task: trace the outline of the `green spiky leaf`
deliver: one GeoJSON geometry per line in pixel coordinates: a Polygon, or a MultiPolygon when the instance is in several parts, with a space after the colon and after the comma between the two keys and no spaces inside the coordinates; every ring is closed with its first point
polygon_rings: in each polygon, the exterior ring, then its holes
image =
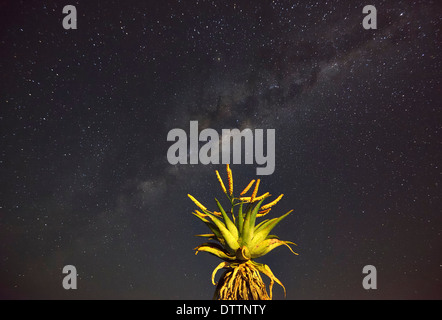
{"type": "Polygon", "coordinates": [[[256,232],[251,242],[252,247],[253,246],[258,244],[265,239],[272,229],[283,219],[290,214],[293,210],[290,210],[289,212],[278,218],[271,219],[260,226],[260,231],[256,232]]]}
{"type": "Polygon", "coordinates": [[[194,236],[200,237],[213,238],[217,237],[215,235],[215,234],[198,234],[194,236]]]}
{"type": "Polygon", "coordinates": [[[243,204],[242,202],[239,206],[237,220],[236,218],[237,228],[240,232],[241,230],[242,232],[243,226],[244,219],[242,210],[243,208],[243,204]]]}
{"type": "Polygon", "coordinates": [[[268,219],[266,219],[264,220],[257,225],[255,226],[254,233],[255,234],[261,229],[262,225],[268,221],[270,220],[268,219]]]}
{"type": "MultiPolygon", "coordinates": [[[[251,213],[250,220],[250,229],[254,231],[256,219],[256,216],[260,208],[262,203],[262,202],[269,196],[265,197],[257,203],[257,204],[254,208],[251,213]]],[[[253,235],[254,234],[250,235],[253,236],[253,235]]]]}
{"type": "Polygon", "coordinates": [[[223,247],[218,244],[214,243],[204,243],[194,249],[196,254],[201,251],[207,252],[220,258],[224,260],[235,260],[236,258],[235,256],[231,256],[225,251],[223,247]]]}
{"type": "Polygon", "coordinates": [[[282,245],[284,245],[288,247],[295,255],[299,255],[293,251],[289,244],[296,245],[293,242],[280,240],[278,239],[273,238],[271,239],[267,239],[254,246],[250,248],[251,256],[252,259],[260,257],[265,255],[274,249],[282,245]]]}
{"type": "Polygon", "coordinates": [[[219,230],[222,236],[226,243],[226,248],[229,253],[235,253],[239,246],[237,239],[233,236],[231,232],[225,227],[224,223],[214,216],[210,214],[208,214],[208,216],[216,226],[219,230]]]}
{"type": "Polygon", "coordinates": [[[253,236],[255,219],[256,219],[256,215],[264,199],[263,199],[257,203],[254,207],[251,204],[249,207],[246,214],[243,225],[243,231],[241,235],[242,239],[242,244],[247,245],[248,245],[250,241],[253,236]]]}
{"type": "Polygon", "coordinates": [[[238,231],[235,225],[227,215],[225,211],[217,199],[215,199],[216,202],[219,209],[220,210],[226,226],[227,228],[230,232],[235,238],[236,239],[238,239],[238,231]]]}

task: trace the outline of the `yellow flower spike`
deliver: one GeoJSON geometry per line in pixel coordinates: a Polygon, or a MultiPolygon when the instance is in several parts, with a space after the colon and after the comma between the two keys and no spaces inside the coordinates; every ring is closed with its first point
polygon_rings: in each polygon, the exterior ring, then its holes
{"type": "Polygon", "coordinates": [[[198,216],[203,217],[203,218],[208,216],[209,215],[199,212],[201,211],[195,210],[195,212],[198,216]]]}
{"type": "Polygon", "coordinates": [[[199,207],[201,210],[205,211],[208,209],[204,206],[193,197],[192,195],[188,194],[188,197],[193,201],[195,205],[199,207]]]}
{"type": "Polygon", "coordinates": [[[217,178],[219,182],[224,193],[227,193],[226,188],[224,184],[218,171],[217,169],[216,172],[217,178]]]}
{"type": "Polygon", "coordinates": [[[269,192],[266,192],[266,193],[258,197],[255,197],[254,201],[259,201],[268,196],[270,196],[269,192]]]}
{"type": "MultiPolygon", "coordinates": [[[[271,196],[271,194],[269,194],[269,192],[266,193],[258,197],[255,197],[253,201],[254,202],[259,201],[268,196],[271,196]]],[[[240,197],[239,200],[241,201],[248,202],[252,202],[252,197],[240,197]]]]}
{"type": "Polygon", "coordinates": [[[262,210],[257,213],[257,217],[261,217],[264,216],[270,212],[271,208],[267,208],[269,209],[262,210]]]}
{"type": "Polygon", "coordinates": [[[273,206],[278,202],[280,201],[280,200],[283,196],[283,194],[280,195],[280,196],[270,203],[261,207],[261,210],[264,210],[269,208],[273,206]]]}
{"type": "Polygon", "coordinates": [[[250,202],[254,202],[255,200],[256,194],[257,194],[260,182],[260,179],[258,179],[255,186],[254,190],[251,197],[250,202]]]}
{"type": "Polygon", "coordinates": [[[232,172],[230,168],[229,164],[225,165],[227,166],[228,182],[229,186],[229,193],[232,197],[233,191],[233,177],[232,172]]]}
{"type": "Polygon", "coordinates": [[[248,191],[251,187],[255,181],[254,178],[247,186],[240,194],[240,196],[242,196],[248,192],[248,191]]]}

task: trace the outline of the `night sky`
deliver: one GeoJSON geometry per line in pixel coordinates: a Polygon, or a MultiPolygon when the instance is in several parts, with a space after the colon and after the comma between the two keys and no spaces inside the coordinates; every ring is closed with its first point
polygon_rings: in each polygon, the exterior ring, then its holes
{"type": "MultiPolygon", "coordinates": [[[[260,191],[286,195],[269,214],[272,219],[294,208],[294,212],[271,232],[297,244],[298,257],[282,246],[258,261],[268,264],[287,289],[287,299],[442,299],[442,204],[441,200],[442,68],[442,5],[436,1],[348,1],[1,1],[0,6],[0,100],[0,299],[211,299],[215,288],[209,278],[220,260],[206,253],[195,255],[193,249],[203,241],[193,235],[210,231],[190,213],[196,208],[187,196],[188,192],[210,208],[215,209],[214,197],[223,199],[214,171],[219,170],[225,179],[225,165],[171,165],[167,160],[167,132],[176,127],[189,132],[189,121],[198,119],[200,128],[276,129],[276,164],[274,174],[256,177],[256,165],[231,165],[237,192],[252,179],[261,178],[260,191]],[[62,284],[64,265],[75,265],[78,273],[78,290],[64,290],[62,284]],[[78,15],[78,30],[65,30],[62,25],[64,5],[75,5],[78,15]],[[362,8],[369,3],[377,8],[377,30],[364,30],[362,8]],[[365,290],[362,285],[364,265],[374,265],[377,270],[377,290],[365,290]]],[[[274,299],[283,299],[283,290],[275,284],[274,299]]]]}

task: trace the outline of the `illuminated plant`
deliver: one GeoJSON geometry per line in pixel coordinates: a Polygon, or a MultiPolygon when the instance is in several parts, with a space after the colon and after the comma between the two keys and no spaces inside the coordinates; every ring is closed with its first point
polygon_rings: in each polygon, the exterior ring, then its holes
{"type": "Polygon", "coordinates": [[[208,226],[212,233],[196,235],[214,241],[202,244],[195,248],[196,252],[205,251],[223,260],[214,270],[212,274],[212,282],[216,287],[214,299],[227,300],[272,300],[272,290],[274,282],[282,286],[286,294],[284,286],[273,274],[270,268],[266,264],[257,263],[254,259],[264,256],[277,247],[285,245],[296,255],[289,244],[296,245],[292,242],[280,240],[276,235],[270,235],[271,230],[283,219],[293,211],[292,209],[281,217],[264,220],[255,225],[256,218],[266,216],[275,204],[281,200],[283,193],[273,201],[263,205],[264,201],[271,196],[268,192],[257,197],[260,180],[252,180],[238,196],[234,196],[233,189],[233,174],[228,164],[227,167],[228,190],[217,170],[216,174],[219,182],[229,201],[230,211],[226,212],[217,199],[215,201],[219,211],[210,211],[191,195],[189,197],[201,211],[197,210],[192,213],[208,226]],[[259,273],[261,272],[270,278],[269,292],[271,296],[267,295],[266,287],[259,273]],[[217,271],[222,268],[226,269],[217,284],[214,279],[217,271]],[[255,183],[251,197],[245,196],[255,183]]]}

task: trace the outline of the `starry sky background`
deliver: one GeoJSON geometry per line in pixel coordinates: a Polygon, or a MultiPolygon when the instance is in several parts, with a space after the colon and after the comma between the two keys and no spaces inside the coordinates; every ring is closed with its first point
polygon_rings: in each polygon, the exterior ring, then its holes
{"type": "MultiPolygon", "coordinates": [[[[202,242],[193,234],[206,233],[206,227],[190,213],[195,207],[187,197],[188,192],[213,209],[213,197],[223,198],[213,170],[225,171],[222,165],[170,165],[167,161],[167,133],[175,127],[189,131],[189,120],[198,120],[201,128],[259,128],[276,130],[276,170],[271,176],[261,176],[261,190],[286,195],[270,214],[274,217],[295,209],[273,233],[298,244],[296,257],[283,246],[261,259],[287,287],[287,299],[442,299],[441,106],[441,49],[442,5],[436,1],[388,1],[355,1],[0,1],[1,86],[0,129],[0,293],[2,299],[211,299],[214,291],[209,276],[219,261],[209,254],[194,255],[193,248],[202,242]],[[368,291],[362,288],[362,267],[369,264],[377,267],[379,289],[368,291]],[[78,270],[78,290],[62,289],[62,267],[72,263],[78,270]],[[378,30],[364,30],[362,9],[367,3],[377,6],[378,30]],[[77,6],[78,30],[64,30],[62,8],[68,4],[77,6]]],[[[255,175],[256,165],[232,165],[236,190],[242,189],[255,175]]],[[[274,298],[283,299],[283,290],[275,284],[274,298]]]]}

